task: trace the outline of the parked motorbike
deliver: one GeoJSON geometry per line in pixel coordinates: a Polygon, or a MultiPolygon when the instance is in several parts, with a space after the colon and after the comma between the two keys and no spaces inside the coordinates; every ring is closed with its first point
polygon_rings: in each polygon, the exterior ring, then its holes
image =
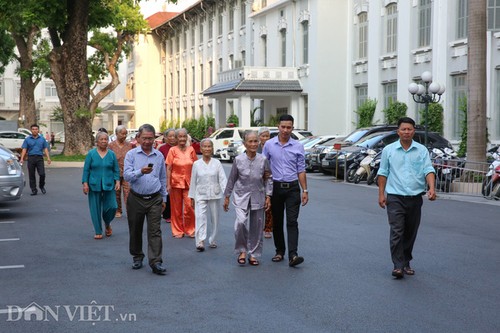
{"type": "Polygon", "coordinates": [[[486,174],[482,184],[482,192],[483,196],[488,197],[493,194],[494,199],[498,200],[500,197],[500,153],[492,153],[492,157],[494,159],[490,165],[488,173],[486,174]]]}
{"type": "Polygon", "coordinates": [[[446,148],[442,150],[438,148],[433,148],[431,152],[431,159],[433,163],[436,173],[436,188],[444,192],[450,192],[452,183],[454,179],[457,175],[457,169],[453,168],[450,162],[452,159],[456,158],[457,154],[452,149],[446,148]]]}
{"type": "Polygon", "coordinates": [[[366,149],[366,156],[360,161],[359,166],[356,171],[354,177],[353,181],[356,185],[357,184],[362,180],[366,178],[367,179],[370,175],[371,169],[370,164],[374,158],[377,154],[377,151],[372,149],[368,149],[367,151],[366,149]]]}
{"type": "Polygon", "coordinates": [[[358,169],[362,160],[368,155],[367,150],[362,150],[354,156],[352,161],[348,167],[346,176],[347,176],[346,180],[350,183],[354,182],[356,176],[356,172],[358,169]]]}
{"type": "Polygon", "coordinates": [[[370,172],[367,178],[367,184],[370,185],[374,183],[378,186],[378,171],[380,166],[380,162],[382,154],[382,150],[375,155],[370,163],[370,172]]]}

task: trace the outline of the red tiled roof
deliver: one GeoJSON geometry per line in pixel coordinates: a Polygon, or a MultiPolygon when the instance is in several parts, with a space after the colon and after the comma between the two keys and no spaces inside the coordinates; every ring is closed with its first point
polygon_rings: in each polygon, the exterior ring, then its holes
{"type": "Polygon", "coordinates": [[[146,18],[148,22],[151,29],[154,29],[171,19],[179,14],[180,13],[174,12],[158,12],[146,18]]]}

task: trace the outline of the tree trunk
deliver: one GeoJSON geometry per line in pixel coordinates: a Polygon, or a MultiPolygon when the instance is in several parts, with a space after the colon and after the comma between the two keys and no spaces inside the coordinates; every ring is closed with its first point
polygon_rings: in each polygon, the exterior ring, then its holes
{"type": "Polygon", "coordinates": [[[35,81],[32,74],[33,66],[33,51],[34,39],[39,30],[34,26],[29,30],[26,41],[21,35],[11,32],[11,34],[16,44],[19,54],[17,58],[19,62],[19,69],[21,81],[19,100],[19,111],[18,126],[28,128],[32,125],[38,122],[36,110],[34,91],[40,80],[35,78],[35,81]]]}
{"type": "Polygon", "coordinates": [[[89,0],[81,0],[79,1],[67,1],[68,20],[69,24],[66,29],[63,36],[63,44],[59,46],[55,45],[49,56],[49,60],[52,73],[52,79],[55,81],[64,118],[65,146],[62,153],[65,155],[86,154],[93,144],[92,127],[92,118],[89,108],[89,98],[90,94],[89,81],[87,74],[87,56],[86,58],[89,8],[89,0]]]}
{"type": "Polygon", "coordinates": [[[486,136],[485,132],[486,126],[486,58],[487,54],[486,41],[487,36],[486,32],[487,24],[486,16],[487,12],[486,4],[486,0],[469,0],[468,33],[468,90],[467,123],[467,160],[474,162],[486,162],[486,136]]]}

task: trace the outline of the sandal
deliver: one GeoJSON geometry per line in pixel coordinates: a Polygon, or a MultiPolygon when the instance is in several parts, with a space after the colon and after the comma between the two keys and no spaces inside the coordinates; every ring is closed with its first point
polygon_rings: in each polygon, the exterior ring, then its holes
{"type": "Polygon", "coordinates": [[[95,240],[99,240],[103,238],[102,234],[96,234],[94,237],[95,240]]]}
{"type": "Polygon", "coordinates": [[[246,254],[244,253],[240,253],[240,254],[237,260],[238,264],[243,265],[246,263],[246,254]]]}
{"type": "Polygon", "coordinates": [[[392,274],[392,276],[396,278],[396,279],[400,279],[404,277],[403,269],[393,269],[392,274]]]}
{"type": "Polygon", "coordinates": [[[283,259],[284,258],[283,255],[280,254],[276,254],[272,259],[273,262],[281,262],[283,259]]]}
{"type": "Polygon", "coordinates": [[[413,275],[415,274],[415,270],[408,266],[406,267],[404,267],[403,270],[406,275],[413,275]]]}
{"type": "Polygon", "coordinates": [[[213,249],[217,248],[217,244],[216,243],[212,243],[208,246],[213,249]]]}
{"type": "Polygon", "coordinates": [[[111,226],[106,226],[105,231],[105,233],[106,237],[110,237],[112,234],[112,230],[111,226]]]}
{"type": "Polygon", "coordinates": [[[258,266],[259,265],[259,261],[255,258],[253,257],[249,257],[249,261],[248,259],[250,265],[254,266],[258,266]]]}

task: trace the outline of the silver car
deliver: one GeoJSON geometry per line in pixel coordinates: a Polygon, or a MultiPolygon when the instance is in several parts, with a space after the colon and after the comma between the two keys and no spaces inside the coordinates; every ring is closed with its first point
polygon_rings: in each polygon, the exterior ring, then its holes
{"type": "Polygon", "coordinates": [[[0,145],[0,201],[9,201],[21,199],[22,192],[25,184],[24,174],[16,156],[8,149],[0,145]]]}

